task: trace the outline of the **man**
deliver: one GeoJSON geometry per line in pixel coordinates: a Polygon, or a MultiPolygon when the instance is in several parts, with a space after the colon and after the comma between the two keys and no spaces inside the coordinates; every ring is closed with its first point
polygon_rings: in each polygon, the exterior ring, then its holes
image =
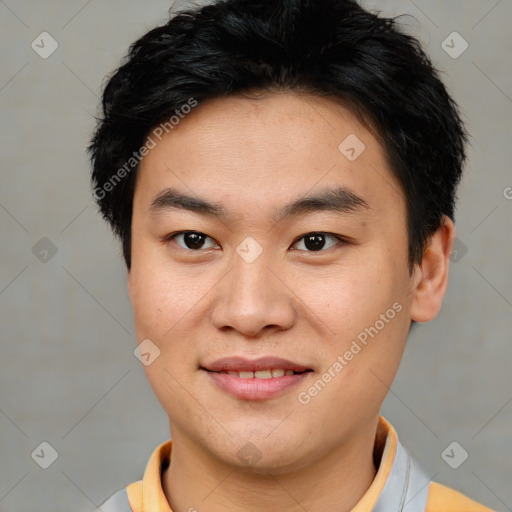
{"type": "Polygon", "coordinates": [[[417,41],[399,30],[392,20],[367,12],[351,0],[226,0],[178,15],[134,42],[124,63],[110,79],[103,94],[103,113],[91,144],[94,195],[103,214],[122,241],[141,360],[153,390],[168,415],[172,439],[155,448],[142,479],[113,494],[102,506],[102,511],[167,512],[238,511],[477,512],[490,510],[456,491],[432,481],[400,443],[394,428],[378,413],[399,366],[412,322],[429,322],[438,314],[447,285],[449,260],[454,238],[454,200],[465,157],[466,133],[457,108],[417,41]]]}

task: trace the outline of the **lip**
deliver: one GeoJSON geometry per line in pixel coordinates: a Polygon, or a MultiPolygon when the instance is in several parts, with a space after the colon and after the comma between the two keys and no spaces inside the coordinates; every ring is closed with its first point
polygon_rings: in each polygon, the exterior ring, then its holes
{"type": "Polygon", "coordinates": [[[230,371],[254,371],[272,369],[278,369],[291,370],[301,372],[312,369],[298,363],[278,357],[272,356],[266,356],[251,360],[237,356],[232,356],[219,359],[208,364],[204,364],[201,368],[211,372],[230,371]]]}
{"type": "Polygon", "coordinates": [[[311,372],[307,372],[291,375],[267,379],[253,378],[246,379],[230,375],[226,373],[217,373],[201,368],[201,369],[213,384],[224,392],[240,400],[255,401],[267,400],[282,394],[296,386],[310,375],[311,372]]]}

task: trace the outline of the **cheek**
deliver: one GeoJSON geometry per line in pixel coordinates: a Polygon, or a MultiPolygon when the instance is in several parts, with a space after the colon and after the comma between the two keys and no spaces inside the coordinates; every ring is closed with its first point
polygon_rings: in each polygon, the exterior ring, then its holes
{"type": "Polygon", "coordinates": [[[148,339],[159,349],[159,355],[151,364],[143,366],[147,379],[163,408],[168,412],[176,409],[178,403],[180,410],[184,408],[182,401],[183,389],[180,384],[190,378],[190,372],[195,370],[196,356],[190,334],[185,330],[187,323],[194,313],[193,307],[198,301],[197,295],[198,290],[179,274],[158,266],[154,260],[134,259],[130,275],[130,295],[134,317],[136,333],[138,342],[148,339]]]}
{"type": "Polygon", "coordinates": [[[385,269],[376,265],[354,259],[354,261],[346,261],[327,270],[317,272],[313,271],[298,273],[290,279],[295,294],[311,311],[317,315],[319,320],[323,322],[330,335],[344,339],[356,334],[367,326],[369,322],[377,320],[379,314],[385,312],[396,300],[393,281],[390,275],[390,269],[385,269]]]}
{"type": "Polygon", "coordinates": [[[169,284],[163,276],[157,272],[146,272],[137,265],[132,266],[132,273],[131,277],[132,281],[131,300],[137,332],[146,337],[158,337],[157,334],[163,330],[166,323],[170,329],[169,323],[172,319],[167,317],[175,310],[170,300],[171,294],[167,293],[169,284]]]}
{"type": "Polygon", "coordinates": [[[389,258],[373,259],[373,264],[368,264],[371,259],[336,268],[330,275],[317,279],[294,280],[302,285],[297,289],[297,296],[304,297],[304,301],[319,320],[317,325],[322,326],[326,337],[322,346],[325,351],[325,371],[337,361],[341,355],[343,367],[332,389],[337,388],[354,391],[354,396],[372,395],[385,396],[387,391],[385,385],[390,384],[397,370],[406,342],[409,322],[408,317],[407,273],[389,258]]]}
{"type": "Polygon", "coordinates": [[[190,378],[190,372],[196,371],[198,344],[201,345],[201,330],[207,316],[206,306],[208,299],[207,294],[215,283],[193,275],[198,271],[186,271],[172,267],[168,261],[163,264],[156,258],[135,258],[130,277],[131,283],[131,299],[138,343],[147,338],[159,348],[160,355],[154,363],[144,368],[153,388],[165,386],[172,388],[174,394],[180,392],[168,371],[181,380],[190,378]]]}
{"type": "Polygon", "coordinates": [[[130,273],[130,295],[137,332],[147,337],[151,335],[160,340],[164,338],[178,321],[190,312],[199,299],[201,288],[194,280],[193,275],[189,275],[180,268],[175,268],[169,260],[164,258],[161,249],[143,240],[143,243],[135,244],[132,257],[132,265],[130,273]]]}

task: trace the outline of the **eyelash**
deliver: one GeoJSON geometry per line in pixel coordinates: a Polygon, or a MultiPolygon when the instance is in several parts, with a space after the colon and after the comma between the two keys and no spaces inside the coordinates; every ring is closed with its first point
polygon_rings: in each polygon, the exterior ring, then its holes
{"type": "MultiPolygon", "coordinates": [[[[309,235],[317,234],[322,235],[336,239],[338,243],[337,246],[349,245],[347,244],[351,243],[344,238],[338,235],[332,233],[317,231],[312,231],[314,232],[309,232],[299,237],[293,242],[292,246],[302,240],[309,235]]],[[[212,240],[215,240],[204,233],[197,231],[189,231],[181,231],[172,233],[166,236],[163,240],[164,243],[168,243],[174,240],[178,236],[193,233],[203,235],[212,240]]],[[[325,252],[336,247],[334,244],[333,246],[317,251],[300,250],[300,251],[314,254],[315,253],[320,253],[325,252]]],[[[196,250],[182,247],[178,245],[179,248],[187,252],[194,252],[199,253],[204,249],[198,249],[196,250]]]]}

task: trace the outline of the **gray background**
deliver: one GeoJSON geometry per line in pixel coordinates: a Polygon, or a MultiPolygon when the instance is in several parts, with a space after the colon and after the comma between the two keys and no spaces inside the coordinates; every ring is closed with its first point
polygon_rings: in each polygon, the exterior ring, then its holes
{"type": "MultiPolygon", "coordinates": [[[[0,222],[1,241],[0,294],[1,335],[0,360],[0,511],[91,511],[112,492],[141,477],[151,451],[169,436],[167,418],[147,384],[140,362],[132,355],[136,344],[120,249],[96,211],[91,197],[88,161],[84,151],[94,124],[102,81],[118,64],[131,42],[150,28],[167,20],[169,0],[134,1],[60,0],[44,1],[0,0],[1,65],[0,70],[0,120],[1,154],[0,222]],[[42,31],[50,32],[60,46],[48,59],[42,59],[30,46],[42,31]],[[42,469],[30,455],[45,440],[58,452],[58,459],[47,469],[42,469]],[[50,244],[41,238],[48,238],[58,251],[53,256],[50,244]]],[[[498,510],[512,510],[512,379],[510,374],[512,315],[511,225],[512,197],[512,145],[511,0],[398,1],[367,2],[363,5],[380,8],[387,15],[412,14],[401,19],[408,31],[420,37],[462,110],[473,139],[457,212],[458,253],[453,262],[449,288],[441,315],[431,323],[419,325],[411,335],[401,368],[382,411],[398,430],[401,439],[434,478],[498,510]],[[455,440],[470,454],[458,470],[449,467],[440,454],[455,440]],[[470,44],[459,58],[450,57],[440,44],[455,30],[470,44]]],[[[448,43],[457,51],[461,42],[448,43]]]]}

